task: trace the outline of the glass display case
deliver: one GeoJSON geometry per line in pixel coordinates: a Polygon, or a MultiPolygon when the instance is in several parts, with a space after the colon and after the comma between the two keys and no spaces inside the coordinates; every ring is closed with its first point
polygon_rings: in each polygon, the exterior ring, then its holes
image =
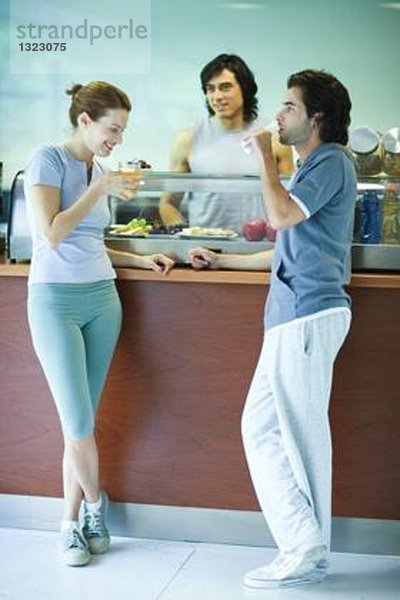
{"type": "MultiPolygon", "coordinates": [[[[163,226],[159,210],[160,199],[163,194],[181,195],[182,199],[180,209],[184,217],[188,220],[187,205],[190,193],[196,194],[196,201],[201,201],[203,194],[207,202],[206,195],[212,193],[215,197],[228,198],[230,203],[242,201],[244,197],[251,200],[261,196],[261,184],[258,176],[211,176],[186,173],[160,172],[144,171],[140,191],[135,199],[129,202],[111,198],[112,225],[106,235],[109,245],[124,250],[130,250],[140,253],[149,253],[162,252],[173,256],[178,263],[188,263],[188,251],[195,246],[206,246],[216,251],[245,254],[255,252],[273,247],[273,242],[264,236],[258,241],[247,240],[242,234],[241,227],[237,227],[237,214],[233,225],[229,218],[229,211],[223,226],[213,227],[213,222],[206,227],[188,222],[179,226],[163,226]],[[152,229],[147,233],[123,231],[117,232],[115,225],[127,224],[132,218],[134,226],[142,218],[152,225],[152,229]]],[[[264,211],[254,214],[265,218],[264,211]]]]}
{"type": "MultiPolygon", "coordinates": [[[[168,233],[159,230],[160,218],[158,210],[160,198],[163,193],[215,192],[230,195],[233,203],[239,194],[261,194],[261,183],[258,176],[212,176],[163,172],[143,173],[143,184],[137,199],[128,203],[115,199],[111,200],[113,223],[126,223],[129,218],[146,218],[155,225],[155,229],[145,237],[127,233],[123,235],[106,234],[110,243],[122,249],[128,249],[138,252],[172,252],[178,261],[186,263],[188,250],[196,245],[202,245],[225,252],[242,253],[250,253],[273,247],[273,242],[265,238],[258,241],[248,241],[239,230],[234,238],[225,239],[220,235],[218,240],[210,236],[183,236],[180,232],[168,233]]],[[[400,271],[400,178],[387,175],[369,177],[359,177],[355,217],[352,263],[354,270],[379,270],[400,271]]],[[[284,184],[289,178],[282,178],[284,184]]],[[[229,221],[225,225],[229,230],[229,221]]]]}
{"type": "MultiPolygon", "coordinates": [[[[261,183],[258,176],[211,176],[188,173],[158,172],[144,170],[141,174],[142,185],[138,194],[132,201],[125,201],[109,198],[112,218],[110,228],[105,232],[108,245],[119,249],[143,254],[161,252],[170,254],[180,263],[188,263],[188,251],[195,246],[202,245],[221,252],[242,253],[252,253],[273,247],[273,241],[264,237],[258,241],[248,241],[239,229],[231,230],[228,220],[225,227],[229,234],[219,228],[214,231],[185,231],[185,227],[167,228],[162,226],[159,210],[160,196],[170,193],[186,195],[192,193],[203,194],[213,193],[228,196],[233,202],[244,195],[261,196],[261,183]],[[148,231],[117,232],[115,225],[125,225],[134,219],[143,220],[153,228],[148,231]]],[[[358,192],[355,214],[354,241],[352,255],[354,270],[400,271],[400,177],[379,175],[371,177],[359,177],[358,192]]],[[[15,176],[11,194],[7,236],[7,256],[10,261],[25,261],[31,258],[31,244],[26,215],[22,171],[15,176]]],[[[289,179],[283,177],[283,184],[289,179]]]]}

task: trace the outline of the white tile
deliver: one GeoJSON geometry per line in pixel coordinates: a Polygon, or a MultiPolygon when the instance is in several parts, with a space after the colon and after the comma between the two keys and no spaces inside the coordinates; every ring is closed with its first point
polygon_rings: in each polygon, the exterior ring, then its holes
{"type": "Polygon", "coordinates": [[[270,549],[205,544],[199,546],[176,575],[162,595],[159,600],[316,600],[400,600],[400,557],[387,557],[367,555],[340,554],[336,553],[331,554],[329,577],[322,583],[286,590],[253,590],[242,587],[242,575],[246,571],[266,563],[273,558],[276,552],[270,549]]]}
{"type": "Polygon", "coordinates": [[[323,583],[302,589],[298,598],[316,600],[400,600],[400,557],[395,557],[333,553],[328,578],[323,583]]]}
{"type": "Polygon", "coordinates": [[[208,544],[199,544],[194,552],[179,571],[159,599],[161,600],[241,600],[246,597],[242,584],[242,578],[245,572],[255,567],[270,561],[275,555],[276,551],[272,549],[208,544]]]}
{"type": "Polygon", "coordinates": [[[330,573],[326,581],[322,583],[290,590],[250,590],[242,587],[242,575],[248,570],[264,564],[273,558],[276,552],[272,549],[211,544],[199,544],[114,537],[111,553],[93,558],[89,566],[82,568],[72,568],[62,565],[57,550],[57,534],[52,532],[0,529],[0,600],[229,600],[400,600],[400,557],[390,557],[332,553],[330,573]]]}
{"type": "Polygon", "coordinates": [[[193,550],[192,545],[169,542],[149,541],[127,538],[113,538],[112,551],[102,556],[93,557],[89,565],[85,567],[73,568],[63,565],[58,553],[56,533],[4,529],[0,529],[0,598],[8,600],[106,600],[154,600],[172,577],[176,571],[193,550]]]}

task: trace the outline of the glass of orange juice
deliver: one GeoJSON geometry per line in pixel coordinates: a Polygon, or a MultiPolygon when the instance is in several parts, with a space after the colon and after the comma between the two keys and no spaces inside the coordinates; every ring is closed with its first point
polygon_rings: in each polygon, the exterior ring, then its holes
{"type": "Polygon", "coordinates": [[[140,175],[140,169],[136,161],[119,161],[118,164],[117,173],[125,176],[132,177],[135,179],[139,179],[140,175]]]}
{"type": "Polygon", "coordinates": [[[137,161],[119,161],[117,167],[114,171],[115,174],[124,178],[126,185],[126,190],[125,188],[120,197],[126,200],[134,199],[138,190],[138,186],[144,185],[144,182],[141,178],[140,170],[136,162],[137,161]]]}

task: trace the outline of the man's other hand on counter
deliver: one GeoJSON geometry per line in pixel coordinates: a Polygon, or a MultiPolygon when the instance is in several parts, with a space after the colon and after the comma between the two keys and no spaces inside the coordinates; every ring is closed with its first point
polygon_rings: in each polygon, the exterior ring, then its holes
{"type": "Polygon", "coordinates": [[[189,251],[189,259],[193,268],[198,270],[203,269],[216,269],[262,271],[270,270],[273,256],[274,249],[272,249],[251,254],[220,254],[203,247],[197,247],[189,251]]]}

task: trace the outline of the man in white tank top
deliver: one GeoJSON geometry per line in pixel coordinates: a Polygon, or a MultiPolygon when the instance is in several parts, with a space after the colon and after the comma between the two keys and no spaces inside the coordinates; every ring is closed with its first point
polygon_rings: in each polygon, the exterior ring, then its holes
{"type": "MultiPolygon", "coordinates": [[[[172,147],[170,165],[171,171],[201,173],[215,175],[258,175],[259,166],[255,156],[244,151],[240,143],[252,130],[260,127],[260,123],[257,119],[257,86],[253,74],[243,60],[235,55],[220,54],[204,67],[200,76],[209,116],[196,127],[184,129],[177,134],[172,147]]],[[[266,218],[262,195],[233,193],[225,194],[211,192],[204,193],[191,193],[185,196],[189,225],[193,226],[229,228],[240,232],[243,223],[256,218],[266,218]]],[[[160,202],[160,215],[165,225],[181,224],[186,222],[181,210],[183,194],[164,194],[160,202]]],[[[274,154],[280,174],[290,174],[293,170],[292,154],[290,148],[283,146],[274,138],[273,146],[274,154]]]]}

